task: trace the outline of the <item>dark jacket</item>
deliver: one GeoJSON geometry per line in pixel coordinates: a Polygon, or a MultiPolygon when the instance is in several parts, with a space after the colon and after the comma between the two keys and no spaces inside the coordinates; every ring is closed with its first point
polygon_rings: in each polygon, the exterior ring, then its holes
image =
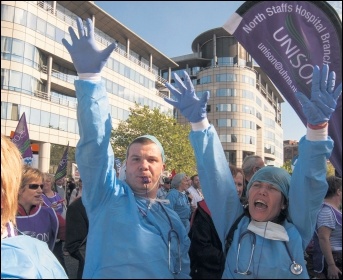
{"type": "Polygon", "coordinates": [[[88,233],[88,228],[89,226],[88,219],[85,208],[80,197],[70,204],[67,210],[66,217],[66,232],[65,249],[69,252],[71,256],[78,260],[79,260],[79,264],[77,274],[77,278],[81,280],[85,261],[85,253],[86,241],[88,233]]]}
{"type": "Polygon", "coordinates": [[[225,263],[225,257],[222,249],[222,245],[212,220],[210,212],[204,200],[198,202],[198,206],[193,215],[191,227],[189,234],[191,242],[189,254],[191,265],[191,271],[190,276],[194,279],[221,279],[225,263]]]}

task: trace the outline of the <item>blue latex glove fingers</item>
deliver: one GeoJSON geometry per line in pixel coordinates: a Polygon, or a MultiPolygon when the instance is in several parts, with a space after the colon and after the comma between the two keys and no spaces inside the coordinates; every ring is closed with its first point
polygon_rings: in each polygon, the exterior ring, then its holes
{"type": "Polygon", "coordinates": [[[166,82],[166,86],[177,100],[173,100],[166,98],[165,99],[166,102],[172,105],[176,108],[180,110],[181,114],[191,122],[194,123],[198,122],[205,118],[206,118],[206,110],[207,104],[209,97],[209,92],[207,92],[202,96],[201,100],[196,96],[193,85],[187,73],[184,70],[183,75],[184,81],[176,74],[174,72],[174,79],[176,86],[177,84],[178,89],[166,82]]]}
{"type": "Polygon", "coordinates": [[[329,121],[329,120],[337,105],[337,100],[341,94],[342,86],[343,85],[339,85],[334,91],[336,74],[332,71],[329,75],[329,69],[328,65],[324,65],[321,73],[318,66],[314,66],[312,80],[311,98],[310,100],[303,94],[297,91],[296,96],[303,107],[303,111],[307,119],[308,123],[315,125],[329,121]]]}
{"type": "Polygon", "coordinates": [[[86,20],[86,25],[88,32],[84,29],[82,20],[79,18],[77,18],[77,25],[78,27],[79,39],[76,35],[72,27],[68,28],[72,42],[72,46],[64,39],[62,39],[62,43],[66,48],[71,56],[73,62],[77,72],[79,73],[100,73],[106,62],[113,50],[117,47],[117,43],[113,43],[104,50],[99,50],[96,44],[94,37],[94,28],[91,20],[89,19],[86,20]]]}

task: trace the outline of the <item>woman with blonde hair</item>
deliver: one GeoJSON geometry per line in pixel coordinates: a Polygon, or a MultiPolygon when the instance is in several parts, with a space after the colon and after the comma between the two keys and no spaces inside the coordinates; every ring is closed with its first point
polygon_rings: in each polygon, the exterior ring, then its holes
{"type": "Polygon", "coordinates": [[[23,174],[19,189],[18,202],[18,209],[16,219],[17,227],[21,234],[25,234],[38,239],[47,243],[50,250],[53,251],[58,231],[59,221],[54,210],[48,207],[42,206],[43,184],[43,174],[39,169],[28,166],[24,166],[23,174]]]}
{"type": "Polygon", "coordinates": [[[18,148],[6,137],[1,134],[1,260],[1,278],[13,278],[36,279],[68,279],[64,270],[55,257],[49,249],[46,243],[34,238],[24,235],[17,236],[16,226],[15,228],[18,203],[18,195],[22,177],[22,161],[18,148]]]}

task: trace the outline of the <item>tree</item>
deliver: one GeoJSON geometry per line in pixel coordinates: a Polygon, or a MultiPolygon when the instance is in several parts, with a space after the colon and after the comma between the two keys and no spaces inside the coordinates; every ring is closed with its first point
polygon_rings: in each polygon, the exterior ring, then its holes
{"type": "Polygon", "coordinates": [[[292,169],[291,164],[292,166],[291,160],[286,160],[288,161],[285,161],[283,166],[281,166],[282,168],[286,170],[289,174],[292,174],[292,169]]]}
{"type": "MultiPolygon", "coordinates": [[[[335,175],[335,171],[334,167],[330,161],[328,161],[327,164],[327,176],[326,174],[327,178],[329,176],[335,175]]],[[[283,166],[280,166],[285,169],[289,174],[292,174],[292,169],[291,164],[292,166],[291,160],[287,160],[286,163],[285,161],[283,166]]]]}
{"type": "Polygon", "coordinates": [[[135,108],[130,108],[130,114],[128,120],[120,122],[116,130],[112,130],[111,139],[111,143],[116,158],[119,158],[122,162],[126,157],[126,151],[129,144],[137,137],[147,134],[153,135],[162,143],[166,157],[166,170],[171,171],[175,169],[176,173],[183,172],[190,176],[196,173],[196,166],[194,154],[188,138],[190,130],[190,124],[185,125],[177,124],[175,119],[165,114],[161,113],[159,107],[152,110],[145,106],[140,108],[136,103],[135,108]]]}

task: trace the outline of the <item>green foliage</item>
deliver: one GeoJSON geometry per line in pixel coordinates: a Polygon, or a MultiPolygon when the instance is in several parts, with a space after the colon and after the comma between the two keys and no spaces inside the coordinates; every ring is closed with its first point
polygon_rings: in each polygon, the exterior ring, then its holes
{"type": "Polygon", "coordinates": [[[327,169],[327,177],[330,176],[334,176],[335,174],[335,169],[331,162],[328,162],[327,169]]]}
{"type": "Polygon", "coordinates": [[[146,106],[140,107],[136,104],[135,108],[130,108],[130,114],[128,120],[120,122],[116,130],[112,130],[111,139],[111,143],[114,151],[115,157],[120,159],[122,162],[126,157],[126,151],[129,144],[137,137],[147,134],[154,135],[161,143],[164,149],[166,157],[166,170],[171,172],[174,168],[177,173],[184,172],[191,176],[196,173],[196,166],[194,154],[188,138],[190,130],[190,125],[185,125],[177,124],[175,119],[160,112],[159,107],[152,110],[146,106]]]}
{"type": "Polygon", "coordinates": [[[280,167],[283,168],[290,174],[292,174],[291,161],[292,160],[286,160],[288,161],[284,162],[284,165],[280,167]]]}
{"type": "MultiPolygon", "coordinates": [[[[327,177],[330,176],[335,175],[335,171],[334,167],[331,163],[331,162],[328,161],[327,164],[327,177]]],[[[284,165],[280,167],[283,168],[290,174],[292,174],[291,161],[292,160],[287,160],[289,161],[284,162],[284,165]]]]}

